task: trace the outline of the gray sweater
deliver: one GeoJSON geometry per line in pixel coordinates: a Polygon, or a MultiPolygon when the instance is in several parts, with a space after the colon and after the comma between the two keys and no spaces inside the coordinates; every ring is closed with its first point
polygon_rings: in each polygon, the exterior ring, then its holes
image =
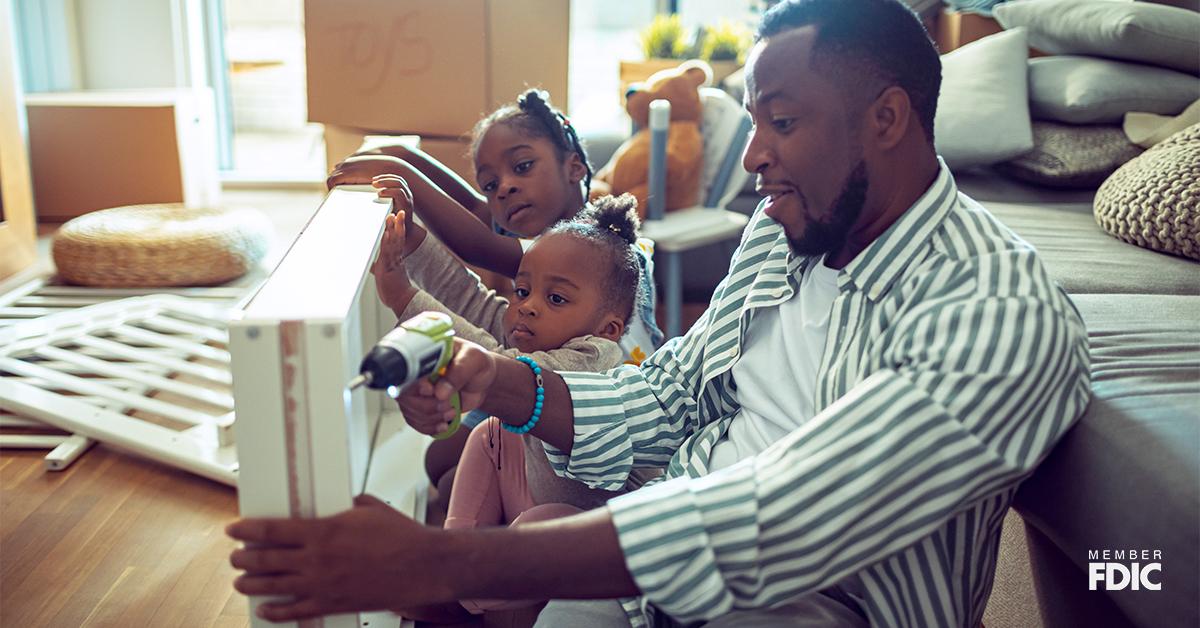
{"type": "MultiPolygon", "coordinates": [[[[561,348],[524,354],[515,348],[506,348],[499,339],[504,339],[503,317],[509,302],[479,282],[479,277],[466,268],[433,234],[427,234],[423,242],[405,260],[406,269],[418,292],[400,316],[403,321],[424,311],[442,311],[451,317],[456,335],[504,356],[528,355],[540,364],[553,370],[572,371],[604,371],[622,364],[623,352],[617,343],[604,338],[588,335],[570,339],[561,348]]],[[[524,438],[527,481],[536,504],[567,503],[583,509],[595,508],[622,491],[607,491],[589,488],[580,483],[558,476],[550,466],[541,441],[527,434],[524,438]]],[[[640,486],[643,479],[639,473],[638,479],[631,478],[627,490],[640,486]]]]}

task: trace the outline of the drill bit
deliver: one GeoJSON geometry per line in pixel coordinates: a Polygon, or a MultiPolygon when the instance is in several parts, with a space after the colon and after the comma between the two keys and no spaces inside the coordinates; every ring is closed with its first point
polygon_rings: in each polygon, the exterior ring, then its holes
{"type": "Polygon", "coordinates": [[[369,373],[362,373],[354,377],[347,385],[347,390],[354,390],[364,385],[369,385],[371,381],[371,374],[369,373]]]}

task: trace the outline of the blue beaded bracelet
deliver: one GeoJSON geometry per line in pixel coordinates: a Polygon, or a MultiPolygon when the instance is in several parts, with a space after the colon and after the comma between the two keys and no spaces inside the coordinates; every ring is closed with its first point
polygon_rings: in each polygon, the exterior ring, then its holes
{"type": "Polygon", "coordinates": [[[528,365],[533,372],[536,384],[534,409],[528,421],[520,426],[512,426],[506,423],[501,422],[502,427],[508,431],[517,434],[524,434],[532,430],[539,420],[541,415],[544,401],[544,394],[543,379],[541,374],[542,370],[535,360],[527,356],[517,356],[517,360],[528,365]]]}

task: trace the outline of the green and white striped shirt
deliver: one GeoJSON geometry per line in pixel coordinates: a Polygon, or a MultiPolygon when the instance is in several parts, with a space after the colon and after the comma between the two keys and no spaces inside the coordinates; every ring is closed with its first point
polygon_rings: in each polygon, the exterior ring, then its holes
{"type": "Polygon", "coordinates": [[[740,413],[731,372],[756,309],[774,307],[791,297],[809,259],[792,255],[781,226],[757,211],[708,310],[685,336],[672,340],[638,367],[622,367],[606,373],[564,373],[575,411],[575,438],[571,455],[546,445],[557,472],[597,487],[620,489],[632,467],[667,467],[667,480],[608,502],[627,564],[644,596],[643,613],[627,604],[634,626],[647,624],[659,610],[683,622],[710,619],[733,610],[772,607],[802,594],[836,586],[859,603],[873,626],[978,626],[991,588],[1002,520],[1019,482],[1028,476],[1085,409],[1090,392],[1086,331],[1073,305],[1045,272],[1033,249],[958,189],[944,163],[934,183],[914,206],[840,272],[817,384],[816,415],[760,454],[709,475],[708,461],[713,447],[740,413]]]}

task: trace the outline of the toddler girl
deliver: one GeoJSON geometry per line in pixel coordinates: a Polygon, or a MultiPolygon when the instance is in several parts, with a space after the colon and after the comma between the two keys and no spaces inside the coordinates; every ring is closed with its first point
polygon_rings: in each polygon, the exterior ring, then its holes
{"type": "MultiPolygon", "coordinates": [[[[433,248],[417,265],[402,256],[407,232],[404,220],[413,203],[401,181],[391,193],[400,211],[389,217],[374,272],[379,297],[402,320],[428,310],[445,311],[452,319],[456,334],[506,356],[526,355],[552,370],[602,371],[622,364],[622,353],[616,341],[623,335],[640,292],[640,265],[634,244],[637,237],[636,201],[630,196],[602,198],[571,221],[553,226],[529,246],[516,275],[512,302],[496,296],[442,248],[433,248]],[[445,296],[440,301],[412,284],[438,285],[445,296]]],[[[535,503],[563,502],[584,509],[598,506],[617,493],[592,489],[554,474],[539,441],[531,437],[525,440],[531,456],[522,451],[519,438],[504,453],[510,471],[519,471],[522,484],[528,478],[528,497],[535,503]]],[[[426,469],[435,482],[450,471],[468,439],[488,437],[487,429],[456,433],[454,438],[432,443],[426,469]]],[[[456,478],[452,489],[441,481],[438,492],[454,495],[460,488],[456,478]]],[[[501,447],[512,439],[498,439],[493,428],[489,440],[501,447]]],[[[637,487],[646,476],[640,474],[631,485],[637,487]]]]}

